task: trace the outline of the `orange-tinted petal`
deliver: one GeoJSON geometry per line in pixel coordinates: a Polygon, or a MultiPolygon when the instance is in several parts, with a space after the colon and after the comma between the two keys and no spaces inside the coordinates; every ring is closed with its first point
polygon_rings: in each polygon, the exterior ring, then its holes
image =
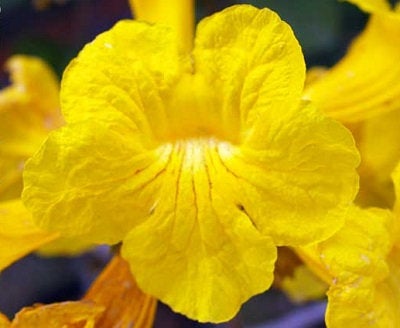
{"type": "Polygon", "coordinates": [[[104,309],[102,306],[95,305],[93,302],[87,301],[77,301],[75,302],[70,302],[56,303],[48,305],[37,305],[25,308],[18,312],[11,324],[10,328],[94,328],[96,319],[100,316],[104,309]]]}
{"type": "Polygon", "coordinates": [[[98,305],[104,306],[105,310],[96,321],[95,328],[117,328],[122,327],[151,328],[153,324],[157,302],[156,299],[142,292],[137,285],[135,280],[130,271],[127,263],[120,257],[117,254],[111,261],[106,268],[91,286],[84,299],[93,301],[98,305]]]}

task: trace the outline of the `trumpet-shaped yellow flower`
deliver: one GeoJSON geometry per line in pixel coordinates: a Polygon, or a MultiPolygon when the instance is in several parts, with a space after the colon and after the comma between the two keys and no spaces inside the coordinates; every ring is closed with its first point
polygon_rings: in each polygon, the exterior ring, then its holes
{"type": "Polygon", "coordinates": [[[400,14],[391,10],[388,2],[381,0],[353,0],[351,1],[372,14],[365,29],[353,42],[344,58],[331,69],[321,78],[309,84],[304,95],[306,99],[311,99],[315,104],[329,115],[345,123],[359,122],[371,117],[399,108],[400,98],[400,85],[397,80],[400,73],[399,57],[400,53],[400,14]]]}
{"type": "Polygon", "coordinates": [[[302,245],[323,240],[335,233],[343,223],[343,211],[355,196],[358,181],[355,169],[359,161],[351,134],[338,123],[324,116],[310,104],[301,100],[305,74],[301,50],[290,28],[273,12],[244,5],[229,8],[202,21],[198,26],[193,50],[190,54],[182,51],[174,31],[167,27],[126,20],[121,22],[86,46],[65,72],[61,92],[62,109],[67,125],[52,134],[26,166],[24,200],[40,227],[97,243],[123,243],[122,250],[140,287],[168,304],[174,309],[200,321],[224,321],[234,316],[242,303],[250,297],[267,289],[271,285],[277,245],[302,245]]]}

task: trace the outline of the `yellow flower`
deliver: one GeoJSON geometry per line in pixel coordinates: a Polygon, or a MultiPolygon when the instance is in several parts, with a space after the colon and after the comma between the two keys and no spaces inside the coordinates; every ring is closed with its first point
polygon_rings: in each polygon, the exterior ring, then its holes
{"type": "Polygon", "coordinates": [[[328,302],[326,314],[326,323],[329,328],[340,328],[351,322],[353,327],[397,327],[398,319],[394,321],[394,316],[397,311],[393,312],[399,303],[398,288],[393,284],[390,288],[391,279],[396,279],[397,272],[392,270],[389,258],[393,245],[393,216],[390,211],[375,208],[363,209],[354,206],[349,211],[344,227],[333,236],[325,241],[314,245],[296,249],[308,266],[317,276],[325,281],[330,287],[327,293],[328,297],[328,302]]]}
{"type": "Polygon", "coordinates": [[[358,157],[351,134],[337,122],[324,116],[301,98],[305,74],[301,50],[290,28],[273,12],[244,5],[229,8],[199,23],[192,53],[183,52],[174,30],[160,24],[151,25],[129,20],[122,21],[87,45],[65,71],[61,91],[62,109],[67,125],[51,134],[39,151],[25,166],[23,199],[40,227],[95,243],[123,243],[122,250],[140,287],[171,306],[174,310],[201,321],[225,321],[234,316],[242,303],[250,297],[267,289],[272,281],[277,245],[302,245],[323,240],[335,233],[343,223],[343,211],[351,202],[357,190],[356,168],[358,157]]]}
{"type": "Polygon", "coordinates": [[[56,239],[58,234],[45,232],[35,226],[30,213],[24,208],[20,199],[20,195],[22,188],[22,171],[25,160],[37,150],[51,129],[61,125],[61,116],[59,110],[59,88],[57,78],[50,68],[40,59],[27,56],[13,56],[6,62],[6,67],[10,74],[11,85],[0,91],[0,270],[27,254],[56,239]]]}
{"type": "Polygon", "coordinates": [[[36,227],[32,220],[31,213],[25,209],[20,199],[22,187],[22,171],[26,159],[34,154],[51,130],[62,125],[62,119],[59,107],[59,83],[54,73],[46,63],[38,58],[21,55],[16,55],[7,60],[6,67],[10,74],[11,85],[0,91],[0,231],[0,270],[29,253],[39,249],[42,254],[48,255],[80,252],[88,247],[88,243],[66,238],[57,238],[58,234],[46,232],[36,227]]]}
{"type": "Polygon", "coordinates": [[[335,118],[346,124],[352,130],[361,153],[360,180],[360,190],[356,200],[358,204],[368,207],[375,206],[391,208],[394,200],[394,192],[390,175],[400,157],[399,131],[400,101],[400,85],[397,80],[400,73],[400,19],[399,6],[392,10],[388,1],[384,0],[348,0],[372,15],[365,29],[352,43],[347,53],[342,60],[329,70],[310,70],[307,87],[305,91],[304,97],[313,101],[330,116],[335,118]]]}
{"type": "Polygon", "coordinates": [[[50,68],[40,59],[27,56],[14,56],[6,62],[6,68],[10,74],[11,85],[0,92],[0,201],[19,197],[22,189],[22,170],[24,166],[24,161],[37,150],[51,129],[60,126],[61,116],[59,110],[59,88],[57,78],[50,68]]]}
{"type": "Polygon", "coordinates": [[[353,0],[351,1],[372,14],[365,29],[352,43],[347,53],[342,60],[320,78],[311,82],[305,91],[304,97],[311,100],[321,109],[329,115],[343,122],[350,123],[358,122],[394,109],[399,108],[400,96],[400,85],[397,80],[400,73],[399,57],[400,53],[400,14],[391,10],[387,0],[353,0]]]}

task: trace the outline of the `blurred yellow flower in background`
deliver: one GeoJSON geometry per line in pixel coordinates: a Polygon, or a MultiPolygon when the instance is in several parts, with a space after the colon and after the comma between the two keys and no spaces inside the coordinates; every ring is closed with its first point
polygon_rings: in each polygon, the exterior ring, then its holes
{"type": "Polygon", "coordinates": [[[327,114],[347,125],[353,132],[358,147],[361,153],[360,180],[360,191],[357,198],[357,203],[364,207],[375,206],[391,208],[394,201],[394,190],[390,176],[400,157],[400,85],[397,80],[400,75],[400,19],[399,6],[392,9],[388,1],[384,0],[348,0],[371,14],[367,25],[360,35],[354,40],[345,56],[335,65],[331,69],[323,71],[319,68],[310,70],[309,82],[305,90],[304,98],[309,99],[327,114]]]}
{"type": "Polygon", "coordinates": [[[52,70],[39,58],[17,55],[9,59],[6,64],[6,68],[10,74],[11,85],[0,91],[0,200],[7,200],[20,197],[22,189],[22,172],[25,160],[34,154],[44,140],[51,129],[61,126],[61,114],[59,110],[59,85],[56,77],[52,70]]]}
{"type": "Polygon", "coordinates": [[[0,241],[0,270],[27,254],[56,239],[58,234],[45,232],[34,225],[31,214],[25,208],[20,199],[22,187],[22,172],[26,159],[34,154],[46,137],[50,130],[61,125],[62,120],[59,108],[59,88],[56,76],[46,63],[37,58],[19,55],[11,57],[5,65],[10,74],[11,85],[0,91],[0,241]]]}

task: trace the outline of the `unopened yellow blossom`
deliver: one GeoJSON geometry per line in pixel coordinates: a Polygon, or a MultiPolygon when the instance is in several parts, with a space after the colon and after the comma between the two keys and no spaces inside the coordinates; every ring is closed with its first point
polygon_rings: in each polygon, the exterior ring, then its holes
{"type": "Polygon", "coordinates": [[[232,318],[248,298],[267,289],[272,281],[277,245],[302,245],[323,240],[335,233],[343,224],[343,212],[351,202],[357,190],[356,168],[358,157],[351,134],[337,122],[324,116],[309,103],[301,100],[305,75],[304,62],[301,50],[290,28],[273,12],[244,5],[231,7],[199,23],[192,53],[183,52],[173,28],[159,24],[152,25],[128,20],[122,21],[87,45],[65,71],[62,83],[61,100],[66,126],[51,134],[39,151],[26,165],[24,200],[40,227],[95,243],[123,243],[122,250],[141,289],[165,302],[175,310],[200,321],[220,322],[232,318]]]}

